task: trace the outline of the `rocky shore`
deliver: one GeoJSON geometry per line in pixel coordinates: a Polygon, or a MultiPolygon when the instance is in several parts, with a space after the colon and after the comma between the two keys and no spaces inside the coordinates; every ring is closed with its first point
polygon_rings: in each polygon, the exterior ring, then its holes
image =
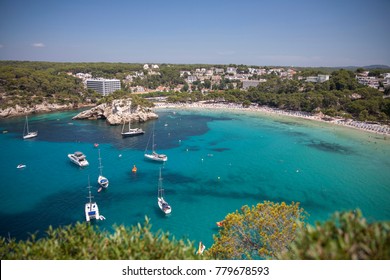
{"type": "Polygon", "coordinates": [[[68,110],[72,110],[84,107],[91,106],[91,104],[80,104],[76,105],[71,103],[67,104],[59,105],[61,104],[53,104],[45,102],[29,107],[22,107],[18,105],[14,107],[9,107],[4,109],[0,109],[0,118],[5,118],[12,117],[21,116],[38,113],[47,113],[51,112],[68,110]]]}
{"type": "Polygon", "coordinates": [[[88,110],[81,112],[72,119],[105,119],[109,125],[117,125],[129,122],[135,123],[136,122],[145,122],[152,119],[157,119],[158,115],[149,108],[145,108],[140,106],[132,106],[132,102],[130,98],[126,99],[120,99],[114,100],[110,103],[101,104],[88,110]]]}

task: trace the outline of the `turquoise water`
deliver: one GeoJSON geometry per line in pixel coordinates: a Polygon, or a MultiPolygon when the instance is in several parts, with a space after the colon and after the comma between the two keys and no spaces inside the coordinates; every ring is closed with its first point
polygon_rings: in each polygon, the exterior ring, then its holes
{"type": "Polygon", "coordinates": [[[228,212],[232,212],[244,205],[252,205],[265,200],[290,202],[297,201],[310,214],[309,222],[327,220],[333,212],[360,208],[368,221],[390,220],[390,140],[381,136],[304,120],[249,113],[225,112],[221,111],[169,110],[158,110],[160,119],[140,125],[146,131],[145,135],[123,139],[120,135],[121,127],[108,126],[104,121],[75,121],[71,119],[75,112],[38,115],[29,117],[31,130],[39,130],[38,138],[22,141],[23,118],[0,120],[0,132],[7,129],[8,133],[0,134],[0,144],[2,155],[0,162],[1,177],[0,194],[0,235],[24,239],[31,233],[42,234],[50,226],[66,225],[85,220],[84,213],[89,175],[93,194],[106,220],[97,222],[101,228],[111,229],[113,224],[123,224],[129,226],[144,221],[145,216],[149,217],[155,230],[160,228],[171,233],[177,238],[188,238],[194,241],[202,240],[208,248],[212,243],[212,235],[217,233],[216,221],[222,220],[228,212]],[[143,154],[154,125],[156,132],[156,150],[169,156],[168,161],[163,164],[145,160],[143,154]],[[157,188],[159,167],[163,167],[162,172],[166,200],[172,205],[172,214],[166,217],[157,206],[157,188]],[[99,143],[103,167],[103,174],[111,181],[108,190],[98,194],[98,152],[93,143],[99,143]],[[86,155],[91,166],[82,169],[71,163],[66,154],[81,150],[86,155]],[[15,168],[20,162],[28,166],[23,170],[15,168]],[[139,171],[135,174],[130,171],[135,163],[139,171]]]}

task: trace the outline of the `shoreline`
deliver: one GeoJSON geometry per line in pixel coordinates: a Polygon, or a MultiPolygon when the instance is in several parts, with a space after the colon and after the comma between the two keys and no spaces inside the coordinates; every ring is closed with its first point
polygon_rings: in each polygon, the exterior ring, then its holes
{"type": "Polygon", "coordinates": [[[272,108],[267,106],[251,105],[247,107],[233,103],[209,103],[205,102],[185,103],[171,103],[155,102],[155,108],[168,109],[198,109],[221,110],[233,110],[245,112],[258,112],[299,118],[336,125],[339,126],[347,127],[362,131],[386,136],[390,134],[390,126],[386,125],[374,124],[366,122],[357,121],[350,119],[336,118],[318,114],[312,114],[307,112],[295,111],[291,111],[272,108]]]}
{"type": "Polygon", "coordinates": [[[18,105],[14,107],[8,107],[4,109],[0,109],[0,119],[4,119],[23,116],[27,115],[40,114],[68,111],[74,110],[91,107],[95,106],[94,104],[90,104],[82,103],[75,106],[74,104],[66,104],[62,105],[53,103],[44,103],[31,107],[22,107],[18,105]]]}

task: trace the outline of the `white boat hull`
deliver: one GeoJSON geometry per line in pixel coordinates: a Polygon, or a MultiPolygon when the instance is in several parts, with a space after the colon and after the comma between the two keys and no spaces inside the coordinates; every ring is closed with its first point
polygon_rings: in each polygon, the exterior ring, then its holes
{"type": "Polygon", "coordinates": [[[161,210],[166,214],[170,214],[172,210],[169,204],[161,197],[159,197],[158,200],[158,205],[161,210]]]}
{"type": "Polygon", "coordinates": [[[153,153],[151,154],[144,154],[145,158],[156,161],[162,162],[166,162],[168,159],[168,157],[166,155],[162,154],[153,153]]]}
{"type": "Polygon", "coordinates": [[[22,137],[24,138],[22,139],[30,139],[36,137],[37,137],[38,133],[39,132],[30,132],[22,137]]]}
{"type": "Polygon", "coordinates": [[[89,162],[84,158],[85,159],[81,159],[77,158],[74,154],[68,154],[68,159],[69,157],[70,161],[77,165],[81,167],[84,167],[89,165],[89,162]]]}
{"type": "Polygon", "coordinates": [[[92,220],[93,219],[99,220],[100,218],[99,210],[96,202],[92,202],[92,203],[89,202],[85,204],[85,209],[86,221],[88,222],[92,220]]]}
{"type": "Polygon", "coordinates": [[[101,187],[106,188],[108,187],[109,183],[108,179],[107,178],[103,176],[99,176],[98,179],[98,183],[101,187]]]}
{"type": "Polygon", "coordinates": [[[128,137],[140,135],[145,133],[146,132],[141,129],[132,129],[126,132],[122,132],[121,135],[124,137],[128,137]]]}

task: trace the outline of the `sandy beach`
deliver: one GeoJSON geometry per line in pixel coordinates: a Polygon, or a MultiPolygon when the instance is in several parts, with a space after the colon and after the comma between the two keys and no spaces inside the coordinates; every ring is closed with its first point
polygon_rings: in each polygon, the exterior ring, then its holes
{"type": "Polygon", "coordinates": [[[209,110],[215,109],[246,111],[267,113],[293,117],[302,118],[315,121],[324,122],[331,124],[348,127],[372,133],[383,135],[390,135],[390,126],[358,121],[350,119],[335,118],[324,115],[318,114],[312,114],[307,112],[293,111],[284,110],[272,108],[265,106],[252,105],[248,107],[244,107],[241,105],[233,103],[215,103],[205,102],[183,103],[174,103],[156,102],[155,104],[156,108],[173,108],[171,109],[179,108],[177,109],[195,108],[209,110]]]}

